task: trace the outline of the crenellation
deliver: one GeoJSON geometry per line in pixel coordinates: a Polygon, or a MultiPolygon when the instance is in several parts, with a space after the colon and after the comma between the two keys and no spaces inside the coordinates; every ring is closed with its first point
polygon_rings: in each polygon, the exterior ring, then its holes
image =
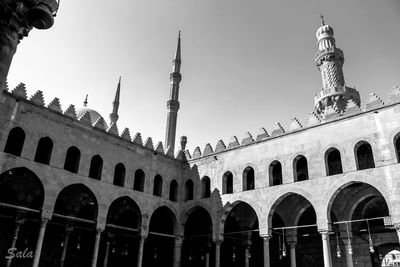
{"type": "Polygon", "coordinates": [[[187,159],[191,159],[192,157],[189,150],[185,150],[185,154],[187,159]]]}
{"type": "Polygon", "coordinates": [[[163,154],[165,153],[162,142],[160,141],[159,141],[156,146],[156,147],[155,151],[163,154]]]}
{"type": "Polygon", "coordinates": [[[291,119],[291,122],[289,126],[289,131],[293,131],[303,128],[302,124],[299,121],[296,117],[295,117],[291,119]]]}
{"type": "Polygon", "coordinates": [[[121,136],[120,137],[125,140],[130,142],[132,141],[129,129],[127,128],[125,128],[122,132],[121,136]]]}
{"type": "Polygon", "coordinates": [[[148,137],[146,140],[144,145],[145,147],[151,149],[149,150],[154,150],[154,148],[153,141],[151,137],[148,137]]]}
{"type": "Polygon", "coordinates": [[[32,95],[29,100],[35,104],[39,106],[42,106],[42,108],[45,104],[43,93],[41,90],[39,90],[35,92],[36,93],[32,95]]]}
{"type": "Polygon", "coordinates": [[[254,140],[251,134],[249,133],[251,132],[246,132],[243,137],[241,143],[241,145],[245,145],[250,144],[254,142],[254,140]]]}
{"type": "Polygon", "coordinates": [[[214,153],[212,148],[210,144],[211,143],[207,143],[205,146],[204,151],[203,149],[203,154],[201,155],[206,156],[214,153]]]}
{"type": "Polygon", "coordinates": [[[143,143],[141,135],[139,132],[137,132],[134,137],[132,142],[141,146],[143,146],[143,143]]]}
{"type": "Polygon", "coordinates": [[[368,101],[366,105],[366,110],[376,109],[377,108],[384,106],[384,103],[380,97],[374,93],[370,93],[368,101]]]}
{"type": "Polygon", "coordinates": [[[216,145],[215,150],[215,152],[221,152],[225,150],[226,150],[226,146],[223,141],[224,140],[219,140],[216,145]]]}
{"type": "Polygon", "coordinates": [[[362,112],[361,108],[360,107],[354,100],[350,99],[347,103],[345,111],[343,115],[349,115],[356,114],[362,112]]]}
{"type": "Polygon", "coordinates": [[[95,122],[93,126],[98,129],[100,129],[104,131],[108,130],[107,129],[107,126],[105,121],[103,117],[99,117],[96,122],[95,122]]]}
{"type": "Polygon", "coordinates": [[[273,137],[281,135],[285,133],[285,130],[279,122],[278,122],[274,124],[276,125],[275,126],[273,130],[272,129],[271,137],[273,137]]]}
{"type": "Polygon", "coordinates": [[[181,161],[185,161],[187,160],[186,155],[184,151],[180,149],[180,151],[179,149],[175,157],[176,159],[181,161]]]}
{"type": "Polygon", "coordinates": [[[198,158],[202,156],[201,152],[200,147],[197,146],[194,150],[193,155],[194,160],[196,158],[198,158]]]}
{"type": "Polygon", "coordinates": [[[62,114],[63,113],[60,102],[58,98],[54,98],[48,105],[47,108],[49,108],[51,110],[58,112],[62,114]]]}
{"type": "Polygon", "coordinates": [[[264,127],[260,127],[262,128],[259,128],[256,139],[256,141],[259,141],[264,140],[269,138],[270,136],[264,127]]]}
{"type": "Polygon", "coordinates": [[[232,136],[230,140],[228,145],[228,149],[230,149],[236,147],[240,145],[237,137],[236,136],[232,136]]]}
{"type": "Polygon", "coordinates": [[[395,86],[390,90],[389,94],[389,98],[388,100],[389,104],[397,103],[400,102],[400,88],[397,84],[397,86],[395,86]]]}
{"type": "Polygon", "coordinates": [[[89,112],[85,112],[80,118],[77,119],[82,123],[83,123],[87,125],[92,125],[92,122],[91,117],[89,112]]]}
{"type": "Polygon", "coordinates": [[[118,128],[116,123],[112,123],[108,129],[107,132],[114,135],[119,136],[119,133],[118,128]]]}
{"type": "Polygon", "coordinates": [[[307,126],[312,126],[318,124],[322,123],[321,122],[321,119],[319,115],[314,111],[310,113],[309,112],[309,116],[307,120],[307,126]]]}
{"type": "Polygon", "coordinates": [[[26,87],[24,83],[21,83],[19,84],[13,89],[11,93],[16,96],[24,99],[27,99],[27,94],[26,87]]]}
{"type": "Polygon", "coordinates": [[[65,115],[75,120],[76,118],[77,120],[77,115],[76,113],[75,106],[71,104],[65,111],[64,114],[65,115]]]}
{"type": "Polygon", "coordinates": [[[167,156],[174,157],[174,151],[173,147],[169,146],[166,151],[165,153],[167,156]]]}

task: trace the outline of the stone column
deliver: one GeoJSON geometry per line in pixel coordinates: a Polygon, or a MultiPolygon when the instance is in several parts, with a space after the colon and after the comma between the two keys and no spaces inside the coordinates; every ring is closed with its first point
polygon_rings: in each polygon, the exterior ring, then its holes
{"type": "Polygon", "coordinates": [[[245,251],[244,255],[245,259],[243,260],[245,260],[245,264],[244,267],[249,267],[250,263],[249,261],[250,259],[250,245],[245,245],[245,251]]]}
{"type": "Polygon", "coordinates": [[[346,261],[347,267],[353,267],[353,259],[352,254],[349,254],[348,252],[349,246],[347,242],[345,245],[345,249],[346,261]]]}
{"type": "Polygon", "coordinates": [[[209,267],[210,261],[210,252],[207,250],[205,254],[205,267],[209,267]]]}
{"type": "Polygon", "coordinates": [[[46,218],[42,218],[37,241],[36,246],[34,258],[32,267],[38,267],[41,254],[42,247],[45,233],[46,225],[47,227],[48,219],[46,218]]]}
{"type": "Polygon", "coordinates": [[[64,244],[61,256],[60,263],[60,267],[62,267],[64,266],[67,250],[68,245],[69,241],[70,234],[72,233],[73,229],[72,227],[67,227],[65,233],[64,244]]]}
{"type": "Polygon", "coordinates": [[[220,248],[222,241],[220,240],[214,240],[215,246],[215,267],[220,267],[220,248]]]}
{"type": "Polygon", "coordinates": [[[174,267],[180,267],[181,265],[181,256],[182,246],[183,238],[181,237],[177,237],[175,238],[174,249],[173,266],[174,267]]]}
{"type": "Polygon", "coordinates": [[[290,257],[291,267],[296,267],[296,243],[294,242],[289,242],[290,252],[290,257]]]}
{"type": "Polygon", "coordinates": [[[108,263],[109,254],[110,246],[110,242],[108,239],[106,243],[105,254],[103,262],[103,267],[107,267],[108,263]]]}
{"type": "Polygon", "coordinates": [[[139,241],[138,254],[137,263],[137,267],[142,267],[143,258],[144,244],[146,237],[142,236],[141,236],[139,241]]]}
{"type": "MultiPolygon", "coordinates": [[[[18,241],[19,232],[22,222],[18,221],[16,221],[15,229],[14,231],[13,238],[11,243],[10,248],[14,248],[16,247],[17,239],[18,241]]],[[[7,260],[6,267],[10,267],[13,258],[12,257],[8,257],[7,260]]]]}
{"type": "Polygon", "coordinates": [[[329,234],[329,231],[320,231],[320,232],[322,239],[323,251],[324,267],[332,267],[332,264],[330,252],[329,234]]]}
{"type": "Polygon", "coordinates": [[[91,266],[94,267],[98,266],[97,265],[98,255],[99,246],[100,244],[101,234],[103,230],[101,229],[96,229],[96,233],[94,247],[92,257],[92,262],[91,266]]]}
{"type": "Polygon", "coordinates": [[[272,236],[267,235],[262,237],[263,239],[263,255],[264,267],[270,267],[270,256],[269,241],[271,237],[272,236]]]}

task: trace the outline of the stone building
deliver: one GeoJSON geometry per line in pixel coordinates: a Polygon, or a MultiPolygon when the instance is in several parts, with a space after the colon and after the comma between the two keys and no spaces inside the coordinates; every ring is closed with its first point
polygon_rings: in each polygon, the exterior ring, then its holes
{"type": "Polygon", "coordinates": [[[235,135],[226,145],[221,139],[214,148],[208,143],[202,151],[197,147],[191,155],[186,149],[186,137],[181,137],[179,148],[174,152],[177,119],[181,61],[180,36],[171,74],[171,93],[167,105],[168,111],[165,147],[160,143],[154,145],[151,137],[143,141],[140,132],[131,137],[129,129],[119,130],[117,126],[121,80],[118,84],[109,123],[85,101],[83,107],[77,109],[72,105],[63,111],[57,98],[45,105],[41,90],[28,97],[23,83],[10,91],[6,85],[7,72],[18,43],[33,27],[44,29],[52,27],[52,14],[58,9],[55,0],[40,1],[9,1],[8,7],[1,4],[0,31],[0,84],[2,92],[0,103],[0,266],[174,266],[212,267],[229,266],[384,266],[394,262],[399,249],[400,225],[399,192],[400,162],[400,88],[393,88],[386,104],[373,93],[362,109],[358,91],[346,86],[342,69],[344,53],[336,46],[332,28],[323,21],[317,32],[318,45],[315,63],[322,76],[323,87],[315,97],[315,109],[303,126],[295,117],[286,130],[278,122],[270,134],[263,128],[254,136],[247,132],[240,142],[235,135]]]}

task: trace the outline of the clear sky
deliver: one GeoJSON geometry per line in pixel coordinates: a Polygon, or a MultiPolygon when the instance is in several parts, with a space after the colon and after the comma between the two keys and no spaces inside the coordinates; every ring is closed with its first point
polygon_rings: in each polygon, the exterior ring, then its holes
{"type": "Polygon", "coordinates": [[[181,108],[178,114],[177,141],[181,135],[188,135],[188,147],[192,154],[194,147],[199,146],[202,150],[207,142],[214,146],[220,138],[227,144],[231,136],[236,135],[240,141],[247,130],[255,136],[261,126],[270,132],[275,122],[281,122],[284,128],[289,126],[291,118],[296,117],[304,124],[308,115],[313,109],[313,96],[322,86],[320,75],[314,64],[314,56],[317,48],[315,33],[320,24],[319,13],[325,14],[325,22],[334,28],[337,46],[343,50],[345,55],[344,72],[346,84],[358,88],[364,106],[369,93],[375,92],[385,101],[391,88],[400,83],[400,0],[394,0],[334,0],[329,1],[313,0],[141,0],[63,0],[53,28],[46,31],[33,30],[28,38],[21,41],[10,70],[9,85],[12,89],[20,82],[25,82],[29,96],[37,90],[43,90],[47,104],[55,97],[60,98],[64,110],[71,104],[81,107],[85,94],[89,94],[89,106],[101,113],[107,122],[119,76],[122,80],[119,129],[129,128],[132,135],[141,131],[143,139],[152,136],[154,144],[164,140],[166,120],[166,103],[169,93],[169,75],[175,50],[178,30],[182,31],[182,79],[180,93],[181,108]]]}

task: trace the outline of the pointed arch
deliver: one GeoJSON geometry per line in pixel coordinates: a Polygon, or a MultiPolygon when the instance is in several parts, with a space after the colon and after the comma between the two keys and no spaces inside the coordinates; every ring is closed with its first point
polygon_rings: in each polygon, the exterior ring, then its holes
{"type": "Polygon", "coordinates": [[[81,154],[79,149],[77,147],[73,146],[70,146],[67,151],[65,160],[64,165],[64,169],[73,173],[78,173],[80,161],[81,154]]]}
{"type": "Polygon", "coordinates": [[[49,165],[51,157],[52,153],[53,145],[53,141],[48,137],[42,137],[44,138],[40,138],[38,143],[36,152],[34,160],[36,162],[49,165]]]}
{"type": "Polygon", "coordinates": [[[293,160],[293,164],[294,180],[295,182],[300,181],[308,180],[309,178],[308,169],[308,165],[307,160],[303,155],[299,155],[293,160]]]}
{"type": "Polygon", "coordinates": [[[21,156],[21,155],[23,148],[26,135],[23,129],[19,127],[16,127],[10,130],[4,150],[5,153],[8,153],[17,156],[21,156]]]}
{"type": "Polygon", "coordinates": [[[201,180],[201,198],[209,198],[211,195],[211,191],[210,178],[208,176],[204,176],[201,180]]]}
{"type": "Polygon", "coordinates": [[[135,171],[134,181],[134,185],[133,189],[137,191],[143,192],[144,191],[145,179],[145,174],[143,170],[141,169],[139,169],[135,171]]]}
{"type": "Polygon", "coordinates": [[[115,166],[114,175],[113,184],[119,186],[123,187],[125,182],[125,178],[126,170],[124,164],[120,163],[119,163],[115,166]]]}
{"type": "Polygon", "coordinates": [[[255,180],[254,169],[251,167],[249,166],[245,168],[243,172],[243,191],[246,191],[255,189],[255,180]]]}
{"type": "Polygon", "coordinates": [[[341,158],[341,155],[339,150],[333,147],[330,147],[325,153],[325,160],[326,172],[327,176],[329,176],[343,173],[341,158]]]}
{"type": "Polygon", "coordinates": [[[194,184],[192,180],[190,179],[185,182],[185,201],[193,200],[194,192],[194,184]]]}
{"type": "Polygon", "coordinates": [[[161,176],[162,175],[156,175],[154,179],[153,188],[153,195],[155,196],[162,197],[162,190],[163,184],[163,180],[161,176]]]}
{"type": "Polygon", "coordinates": [[[178,201],[178,182],[176,180],[172,180],[170,183],[169,198],[169,200],[176,202],[178,201]]]}
{"type": "Polygon", "coordinates": [[[222,194],[229,194],[233,193],[233,175],[230,171],[226,171],[223,176],[222,179],[222,194]]]}
{"type": "Polygon", "coordinates": [[[103,164],[103,160],[100,155],[96,155],[92,157],[89,172],[89,177],[97,180],[101,180],[102,174],[103,164]]]}
{"type": "Polygon", "coordinates": [[[364,141],[360,141],[355,145],[354,150],[356,161],[357,170],[362,170],[370,168],[375,168],[375,164],[374,160],[373,151],[371,146],[368,142],[364,141]]]}
{"type": "Polygon", "coordinates": [[[278,185],[282,184],[282,166],[280,162],[276,160],[274,160],[269,166],[269,185],[272,186],[278,185]]]}

